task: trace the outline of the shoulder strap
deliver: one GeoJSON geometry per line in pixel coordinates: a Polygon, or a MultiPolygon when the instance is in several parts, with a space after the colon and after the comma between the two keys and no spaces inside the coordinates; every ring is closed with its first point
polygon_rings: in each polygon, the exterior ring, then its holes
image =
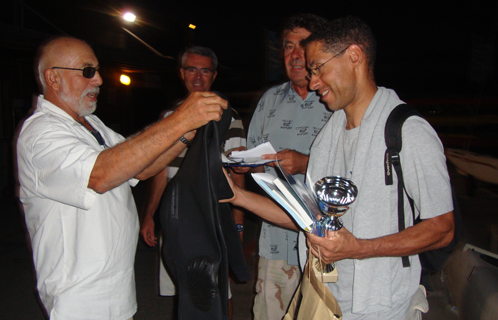
{"type": "Polygon", "coordinates": [[[406,104],[400,104],[392,110],[386,122],[385,129],[385,141],[387,149],[385,155],[385,181],[386,185],[393,185],[392,170],[393,162],[399,163],[399,152],[401,152],[402,146],[402,127],[406,119],[411,116],[416,115],[422,117],[422,115],[413,107],[406,104]]]}
{"type": "MultiPolygon", "coordinates": [[[[384,162],[385,170],[385,185],[393,185],[392,169],[394,166],[398,180],[398,228],[400,232],[405,229],[404,208],[404,198],[403,194],[404,190],[404,184],[400,158],[400,154],[402,147],[402,128],[403,124],[408,117],[416,115],[422,117],[420,113],[413,107],[405,104],[400,104],[392,110],[386,122],[385,129],[385,137],[386,149],[384,162]]],[[[410,264],[407,256],[402,257],[403,267],[409,267],[410,264]]],[[[413,202],[409,197],[412,209],[412,213],[414,213],[413,202]]]]}

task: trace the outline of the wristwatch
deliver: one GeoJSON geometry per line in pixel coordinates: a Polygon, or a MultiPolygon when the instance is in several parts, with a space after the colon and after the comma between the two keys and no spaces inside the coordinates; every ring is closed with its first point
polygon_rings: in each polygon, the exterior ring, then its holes
{"type": "Polygon", "coordinates": [[[179,140],[186,145],[189,146],[191,145],[192,141],[191,141],[187,139],[183,136],[181,136],[179,140]]]}
{"type": "Polygon", "coordinates": [[[242,232],[244,231],[244,226],[241,224],[236,224],[237,230],[240,234],[242,232]]]}

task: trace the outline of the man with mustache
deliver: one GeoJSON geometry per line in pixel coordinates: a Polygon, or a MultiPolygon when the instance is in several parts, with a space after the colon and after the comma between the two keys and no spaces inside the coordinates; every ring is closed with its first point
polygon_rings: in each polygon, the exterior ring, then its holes
{"type": "MultiPolygon", "coordinates": [[[[309,36],[324,19],[310,14],[303,14],[289,18],[284,25],[282,34],[285,69],[290,81],[280,85],[270,88],[259,101],[250,124],[248,132],[248,147],[252,148],[269,140],[278,153],[274,155],[265,155],[269,159],[280,158],[280,164],[297,179],[304,181],[304,175],[308,161],[309,149],[314,139],[331,114],[323,104],[319,102],[319,97],[313,92],[308,92],[308,85],[306,65],[304,51],[299,42],[309,36]]],[[[299,283],[300,275],[296,245],[297,241],[297,233],[263,221],[259,244],[259,254],[258,277],[256,285],[256,296],[253,310],[256,320],[276,320],[282,318],[299,283]]],[[[274,163],[270,163],[265,169],[275,175],[274,163]]]]}
{"type": "MultiPolygon", "coordinates": [[[[195,46],[186,50],[181,56],[179,60],[180,70],[180,77],[185,87],[187,95],[196,92],[209,92],[217,75],[218,59],[216,55],[210,48],[198,46],[195,46]]],[[[187,144],[185,148],[171,164],[165,169],[149,180],[148,185],[144,209],[141,214],[140,225],[140,232],[144,240],[148,245],[153,247],[157,244],[158,240],[155,234],[155,225],[154,216],[159,205],[168,181],[174,177],[182,163],[187,151],[187,144]]],[[[223,144],[223,149],[226,154],[237,148],[246,146],[246,141],[245,134],[241,118],[236,111],[232,109],[233,118],[223,144]]],[[[175,286],[165,268],[161,258],[159,273],[159,294],[162,296],[172,296],[176,294],[175,286]]],[[[242,238],[244,214],[241,209],[235,207],[231,210],[242,238]]],[[[230,171],[232,180],[239,186],[244,187],[244,175],[230,171]]],[[[166,118],[174,112],[171,110],[165,113],[166,118]]],[[[230,297],[229,307],[232,306],[230,297]]],[[[182,103],[175,105],[174,109],[182,103]]]]}
{"type": "Polygon", "coordinates": [[[189,96],[173,115],[149,127],[139,134],[127,140],[107,127],[92,113],[96,107],[99,87],[102,83],[98,61],[91,47],[81,40],[69,37],[59,37],[48,42],[39,48],[38,72],[43,94],[38,97],[36,110],[23,124],[17,143],[17,155],[20,185],[20,199],[24,207],[26,223],[30,235],[37,278],[37,285],[41,300],[51,320],[64,319],[131,319],[137,309],[133,266],[138,234],[138,217],[130,186],[159,172],[184,148],[181,140],[192,138],[192,131],[212,120],[219,120],[228,103],[213,93],[195,93],[189,96]]]}

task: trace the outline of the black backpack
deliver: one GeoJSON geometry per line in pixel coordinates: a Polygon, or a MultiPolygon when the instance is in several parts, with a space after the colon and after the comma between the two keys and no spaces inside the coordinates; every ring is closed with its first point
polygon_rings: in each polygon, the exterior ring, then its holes
{"type": "MultiPolygon", "coordinates": [[[[398,226],[400,231],[405,230],[404,217],[404,196],[403,198],[404,186],[400,157],[400,152],[402,148],[402,127],[405,120],[411,116],[417,116],[424,117],[413,107],[405,104],[401,104],[392,110],[386,122],[385,129],[385,142],[387,147],[384,160],[385,174],[385,185],[393,185],[392,167],[394,167],[398,180],[398,226]]],[[[449,257],[463,237],[461,214],[458,204],[457,197],[452,187],[452,195],[454,207],[454,216],[455,224],[454,237],[450,244],[445,247],[420,253],[419,256],[423,273],[429,273],[434,272],[443,268],[449,257]]],[[[421,222],[420,218],[415,219],[413,200],[407,194],[411,206],[415,224],[421,222]]],[[[407,256],[402,257],[403,267],[409,267],[410,264],[407,256]]]]}

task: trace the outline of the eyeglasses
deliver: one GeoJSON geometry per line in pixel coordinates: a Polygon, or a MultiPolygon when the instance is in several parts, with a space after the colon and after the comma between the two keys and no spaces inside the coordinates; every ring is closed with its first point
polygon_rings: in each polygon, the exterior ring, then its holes
{"type": "Polygon", "coordinates": [[[98,66],[96,67],[85,67],[81,69],[75,68],[57,67],[53,67],[50,69],[56,69],[75,70],[82,71],[83,73],[83,77],[90,79],[94,77],[97,71],[99,71],[100,67],[98,66]]]}
{"type": "Polygon", "coordinates": [[[321,72],[319,71],[321,67],[322,67],[327,63],[333,59],[337,57],[346,51],[349,47],[349,46],[347,47],[332,57],[317,67],[309,70],[309,74],[305,78],[309,81],[311,81],[311,77],[314,75],[315,76],[319,76],[321,72]]]}
{"type": "Polygon", "coordinates": [[[200,71],[201,75],[206,75],[204,76],[210,75],[216,71],[208,68],[203,68],[199,69],[195,67],[182,67],[188,74],[192,75],[197,74],[198,71],[200,71]]]}

